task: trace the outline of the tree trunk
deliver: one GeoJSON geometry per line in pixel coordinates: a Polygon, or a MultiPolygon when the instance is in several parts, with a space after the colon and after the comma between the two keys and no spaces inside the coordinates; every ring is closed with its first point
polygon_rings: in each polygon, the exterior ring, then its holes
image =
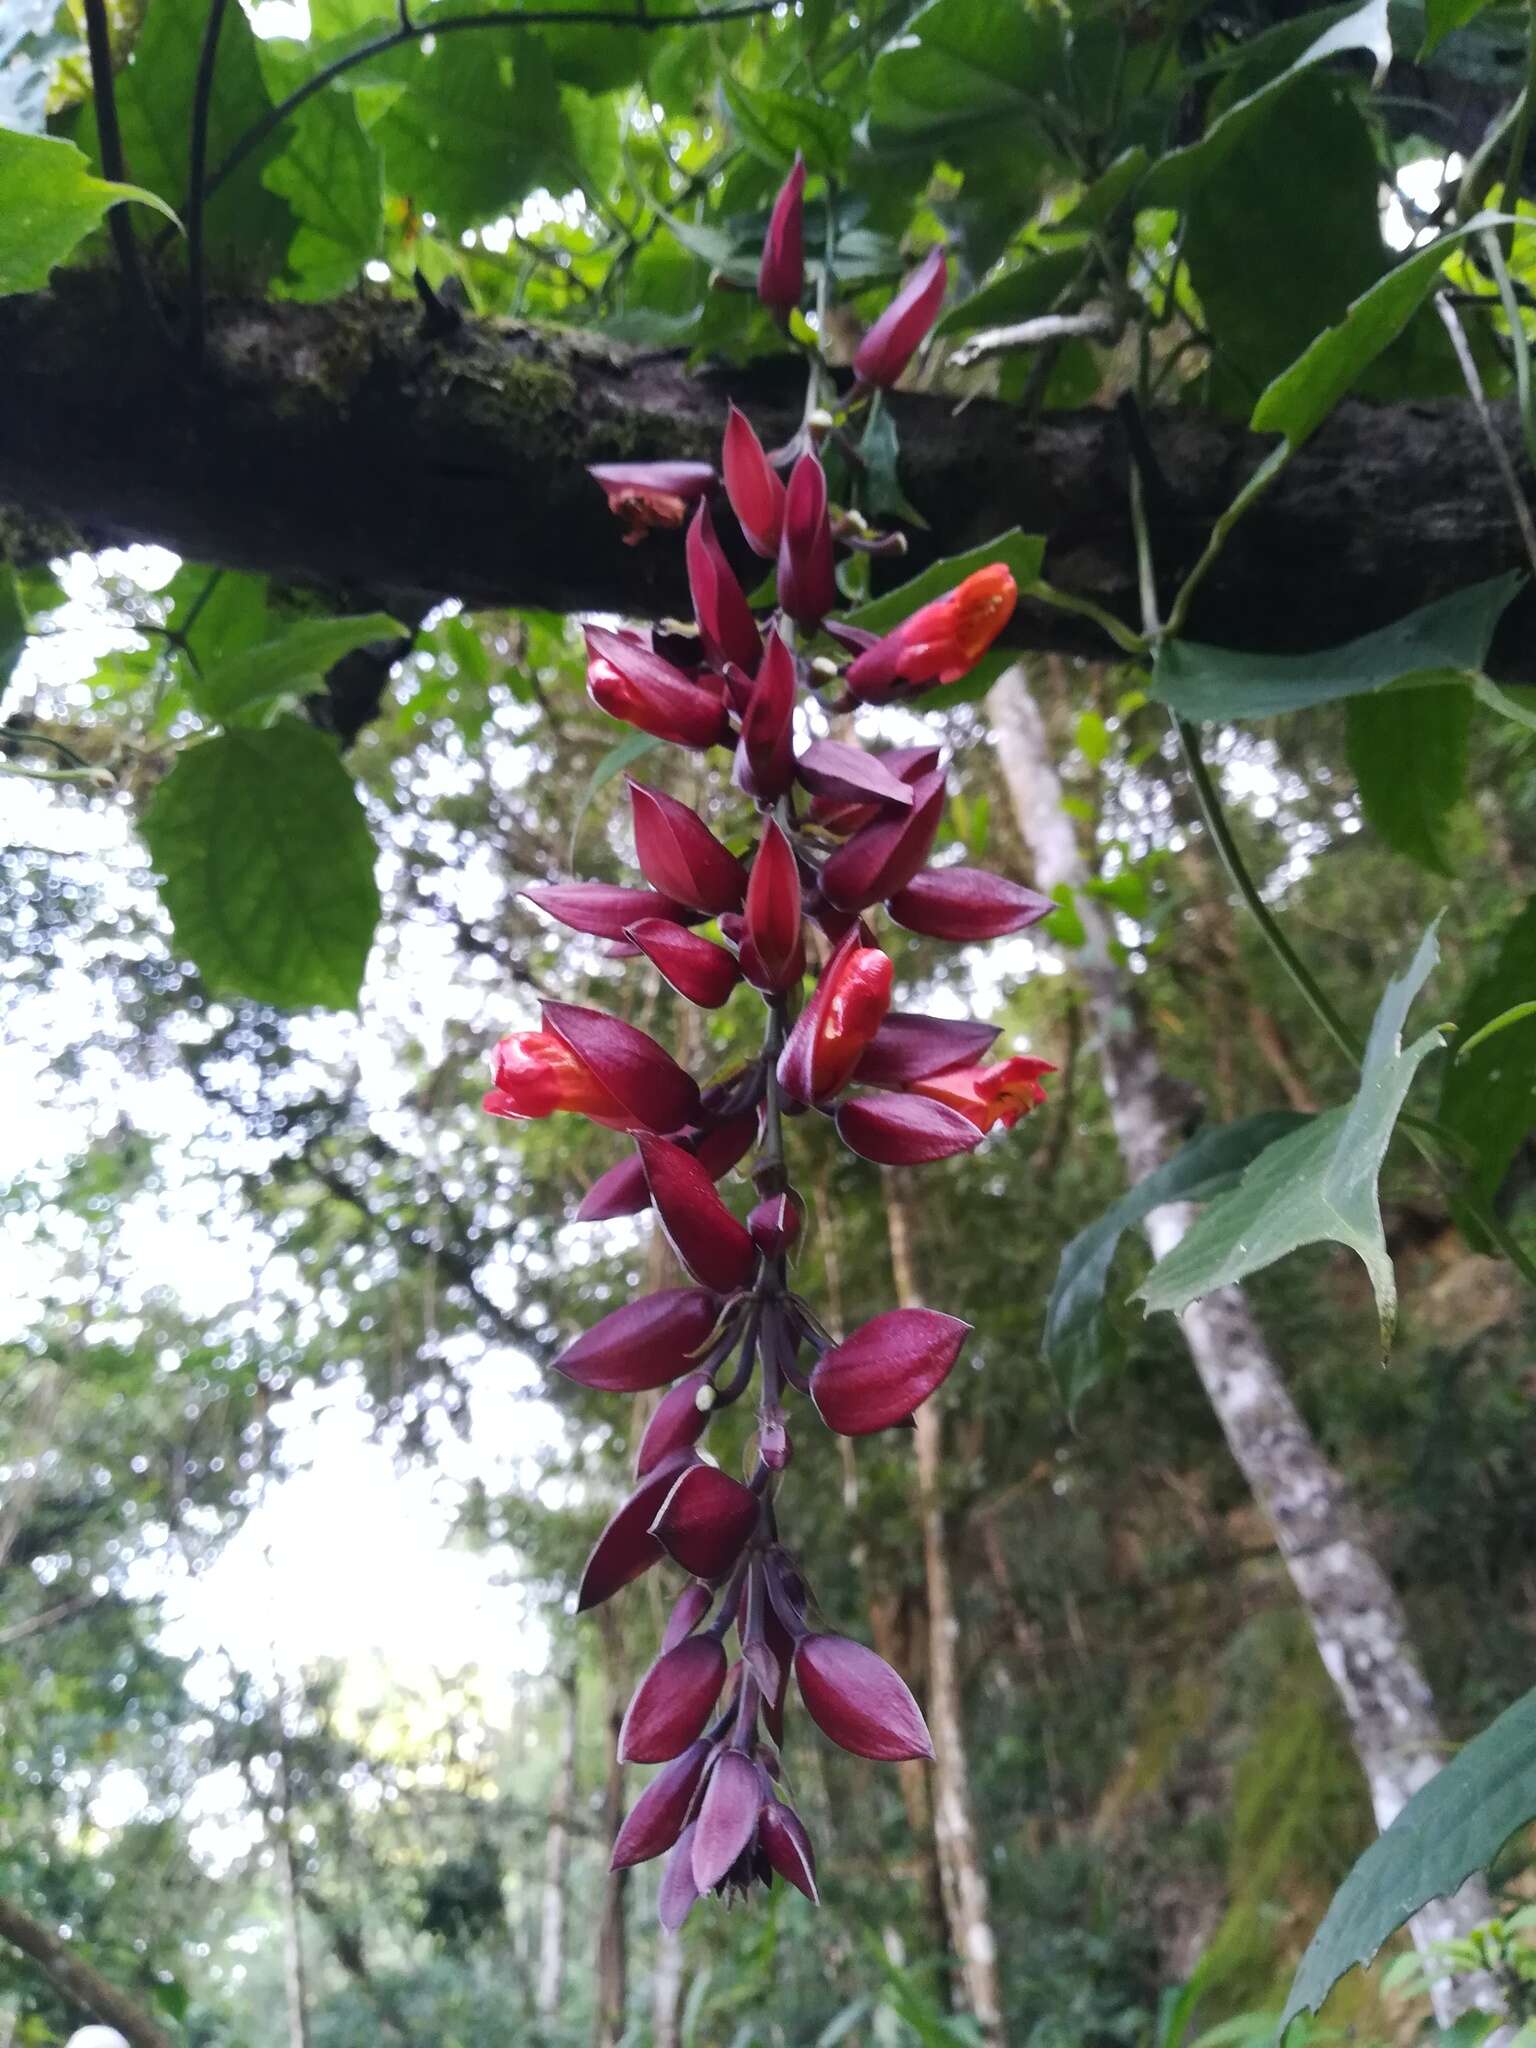
{"type": "MultiPolygon", "coordinates": [[[[996,1942],[991,1919],[989,1892],[974,1824],[958,1672],[958,1629],[949,1570],[942,1505],[942,1417],[937,1399],[922,1403],[915,1417],[915,1437],[929,1622],[928,1719],[934,1747],[933,1792],[934,1829],[945,1909],[968,2009],[987,2048],[1001,2048],[1003,2039],[996,1942]]],[[[912,1246],[911,1218],[900,1176],[887,1172],[883,1186],[897,1302],[904,1308],[921,1306],[912,1246]]]]}
{"type": "Polygon", "coordinates": [[[538,2018],[548,2021],[558,2014],[562,2002],[565,1968],[567,1891],[566,1874],[569,1851],[570,1822],[574,1804],[579,1710],[577,1672],[573,1663],[563,1673],[560,1686],[562,1699],[561,1743],[555,1788],[552,1794],[546,1839],[541,1899],[539,1960],[535,2002],[538,2018]]]}
{"type": "Polygon", "coordinates": [[[301,1886],[292,1839],[289,1803],[289,1784],[286,1751],[281,1744],[277,1750],[276,1807],[273,1826],[276,1868],[283,1911],[285,1986],[289,2048],[309,2048],[308,1992],[301,1913],[301,1886]]]}
{"type": "MultiPolygon", "coordinates": [[[[1447,1746],[1399,1597],[1368,1545],[1362,1519],[1343,1481],[1324,1458],[1292,1400],[1240,1287],[1232,1286],[1192,1303],[1180,1319],[1191,1356],[1235,1459],[1272,1527],[1323,1663],[1343,1703],[1379,1828],[1385,1829],[1443,1762],[1447,1746]]],[[[1003,776],[1042,891],[1069,884],[1086,935],[1077,959],[1098,1033],[1098,1050],[1118,1145],[1131,1183],[1139,1182],[1177,1148],[1180,1092],[1165,1071],[1131,978],[1112,959],[1106,920],[1082,886],[1089,878],[1049,755],[1043,723],[1020,670],[1014,667],[995,685],[987,700],[1003,776]]],[[[1491,1902],[1482,1879],[1473,1879],[1452,1899],[1427,1906],[1410,1923],[1420,1953],[1491,1917],[1491,1902]]],[[[1435,2013],[1443,2025],[1475,2003],[1491,2010],[1499,2003],[1487,1981],[1469,1978],[1434,1986],[1435,2013]]],[[[1144,1226],[1154,1254],[1161,1258],[1183,1239],[1196,1212],[1189,1203],[1172,1203],[1153,1212],[1144,1226]]]]}
{"type": "Polygon", "coordinates": [[[652,2048],[680,2048],[680,2024],[684,1982],[684,1952],[680,1934],[662,1928],[658,1933],[652,1987],[652,2048]]]}
{"type": "MultiPolygon", "coordinates": [[[[605,1875],[597,1942],[597,1980],[593,2048],[615,2048],[624,2032],[627,1997],[627,1915],[628,1869],[621,1869],[605,1875]]],[[[601,1839],[609,1845],[615,1840],[624,1815],[623,1767],[618,1760],[618,1740],[627,1701],[619,1626],[607,1607],[599,1610],[607,1707],[609,1765],[604,1798],[601,1839]]]]}
{"type": "Polygon", "coordinates": [[[105,2026],[116,2028],[134,2048],[174,2048],[170,2038],[148,2014],[110,1983],[55,1934],[5,1897],[0,1895],[0,1938],[26,1955],[65,1999],[84,2010],[105,2026]]]}

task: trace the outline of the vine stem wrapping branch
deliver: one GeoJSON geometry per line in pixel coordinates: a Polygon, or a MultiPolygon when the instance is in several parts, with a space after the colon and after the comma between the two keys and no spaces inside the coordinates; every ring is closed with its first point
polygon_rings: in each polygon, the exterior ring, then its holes
{"type": "MultiPolygon", "coordinates": [[[[126,182],[126,168],[115,96],[110,29],[106,0],[84,0],[89,62],[102,168],[106,179],[118,183],[126,182]]],[[[148,316],[151,302],[141,257],[126,204],[120,203],[108,210],[108,225],[125,288],[138,314],[148,316]]]]}
{"type": "Polygon", "coordinates": [[[205,332],[205,212],[210,189],[206,175],[207,141],[219,40],[228,0],[210,0],[196,71],[190,124],[188,189],[185,212],[188,247],[188,306],[187,352],[194,368],[201,362],[205,332]]]}

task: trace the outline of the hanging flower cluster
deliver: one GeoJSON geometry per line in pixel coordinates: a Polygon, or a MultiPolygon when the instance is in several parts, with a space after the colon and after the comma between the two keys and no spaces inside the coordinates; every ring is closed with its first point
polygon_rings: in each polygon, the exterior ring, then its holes
{"type": "MultiPolygon", "coordinates": [[[[556,921],[650,962],[689,1003],[718,1009],[744,981],[761,996],[766,1021],[760,1056],[704,1091],[653,1037],[592,1007],[547,1001],[541,1027],[500,1041],[486,1109],[516,1119],[570,1111],[634,1137],[635,1151],[592,1185],[577,1214],[594,1221],[653,1210],[691,1285],[664,1288],[613,1311],[564,1351],[557,1369],[588,1388],[633,1394],[666,1388],[638,1446],[635,1490],[604,1529],[584,1570],[578,1606],[590,1609],[667,1557],[690,1576],[622,1725],[621,1758],[663,1766],[627,1816],[612,1854],[615,1868],[670,1853],[659,1895],[662,1923],[675,1929],[705,1891],[743,1891],[778,1874],[815,1900],[815,1852],[782,1792],[777,1754],[791,1679],[814,1723],[846,1751],[885,1762],[932,1755],[924,1719],[900,1676],[865,1646],[813,1627],[808,1590],[779,1535],[775,1494],[792,1450],[786,1401],[803,1396],[832,1430],[853,1437],[902,1425],[947,1377],[969,1331],[958,1318],[918,1307],[883,1313],[838,1344],[791,1286],[789,1263],[804,1217],[784,1151],[787,1120],[820,1112],[854,1154],[882,1165],[914,1165],[967,1152],[1041,1103],[1048,1063],[1025,1055],[989,1060],[992,1026],[892,1010],[893,965],[871,929],[877,907],[912,933],[967,943],[1023,930],[1054,907],[1037,893],[975,867],[927,867],[947,797],[937,747],[872,750],[828,737],[797,745],[795,707],[813,687],[844,691],[837,706],[888,702],[966,674],[1007,623],[1017,594],[1007,567],[985,567],[880,639],[836,622],[835,542],[868,540],[863,521],[835,517],[813,433],[773,458],[733,408],[722,448],[723,494],[749,549],[775,566],[776,606],[762,618],[748,601],[715,531],[719,481],[708,464],[615,464],[592,471],[632,541],[687,520],[686,561],[698,636],[587,629],[589,694],[610,715],[681,748],[732,750],[734,788],[755,807],[750,854],[740,858],[693,808],[638,780],[628,785],[641,887],[576,882],[525,892],[556,921]],[[739,1480],[699,1454],[711,1415],[744,1397],[758,1382],[752,1469],[739,1480]],[[742,1221],[716,1185],[751,1153],[756,1204],[742,1221]],[[823,630],[840,655],[807,660],[805,642],[823,630]]],[[[946,285],[943,253],[935,250],[867,334],[854,365],[863,388],[895,383],[936,319],[946,285]]],[[[786,320],[803,295],[803,168],[798,161],[773,210],[758,282],[762,301],[786,320]]]]}

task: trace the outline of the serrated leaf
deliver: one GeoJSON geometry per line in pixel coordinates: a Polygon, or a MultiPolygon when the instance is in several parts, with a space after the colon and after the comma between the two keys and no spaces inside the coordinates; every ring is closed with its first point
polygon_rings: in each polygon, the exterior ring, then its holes
{"type": "Polygon", "coordinates": [[[1154,661],[1150,691],[1184,718],[1196,722],[1272,716],[1388,688],[1440,686],[1456,679],[1465,685],[1481,671],[1496,624],[1524,579],[1511,571],[1432,603],[1387,627],[1336,648],[1305,655],[1249,654],[1183,641],[1164,642],[1154,661]]]}
{"type": "Polygon", "coordinates": [[[1536,1814],[1536,1693],[1534,1689],[1504,1712],[1416,1793],[1391,1825],[1365,1851],[1339,1889],[1301,1960],[1280,2022],[1279,2037],[1298,2013],[1318,2010],[1334,1984],[1352,1967],[1369,1962],[1387,1938],[1429,1901],[1452,1895],[1471,1874],[1487,1869],[1506,1840],[1536,1814]]]}
{"type": "Polygon", "coordinates": [[[766,87],[750,87],[728,76],[722,78],[721,91],[733,122],[744,144],[760,159],[776,169],[788,168],[797,150],[803,153],[809,170],[840,177],[845,167],[851,138],[847,117],[840,109],[794,93],[766,87]]]}
{"type": "Polygon", "coordinates": [[[322,677],[332,665],[359,647],[402,639],[406,628],[384,613],[301,620],[289,626],[280,634],[234,654],[189,683],[189,693],[198,709],[210,717],[227,720],[322,677]]]}
{"type": "Polygon", "coordinates": [[[968,138],[994,124],[1025,125],[1035,117],[1042,95],[1062,82],[1064,29],[1052,11],[1023,9],[1012,0],[930,0],[879,54],[870,78],[870,135],[877,149],[968,138]]]}
{"type": "Polygon", "coordinates": [[[1104,1305],[1113,1260],[1123,1237],[1157,1207],[1174,1200],[1207,1201],[1235,1186],[1244,1169],[1265,1149],[1306,1121],[1291,1112],[1264,1112],[1232,1124],[1202,1130],[1161,1167],[1138,1183],[1064,1247],[1047,1307],[1041,1351],[1069,1415],[1118,1360],[1122,1346],[1104,1305]]]}
{"type": "Polygon", "coordinates": [[[266,729],[233,731],[187,748],[156,792],[144,818],[144,830],[180,951],[191,959],[209,987],[287,1009],[355,1007],[379,911],[374,845],[359,799],[331,741],[295,719],[282,719],[266,729]]]}
{"type": "Polygon", "coordinates": [[[110,208],[120,202],[139,202],[153,207],[174,221],[174,213],[154,193],[132,185],[114,183],[94,177],[82,152],[66,140],[0,128],[0,297],[45,289],[51,273],[99,223],[110,208]]]}
{"type": "Polygon", "coordinates": [[[1536,1118],[1536,1031],[1516,1031],[1468,1060],[1466,1044],[1536,993],[1536,900],[1527,902],[1503,931],[1452,1008],[1462,1042],[1461,1055],[1444,1073],[1436,1118],[1470,1147],[1475,1163],[1472,1172],[1473,1187],[1486,1201],[1492,1198],[1536,1118]]]}
{"type": "Polygon", "coordinates": [[[1447,839],[1448,820],[1465,793],[1473,696],[1465,686],[1458,684],[1355,697],[1347,704],[1347,749],[1367,820],[1389,847],[1434,873],[1449,877],[1452,871],[1447,839]]]}
{"type": "Polygon", "coordinates": [[[1334,1241],[1355,1251],[1367,1268],[1377,1301],[1383,1357],[1390,1351],[1396,1318],[1396,1286],[1380,1216],[1377,1179],[1402,1105],[1422,1061],[1445,1040],[1434,1028],[1405,1048],[1401,1036],[1409,1007],[1439,958],[1432,926],[1403,975],[1389,983],[1372,1023],[1355,1098],[1347,1107],[1330,1110],[1260,1153],[1236,1189],[1212,1202],[1181,1241],[1153,1269],[1138,1293],[1149,1314],[1161,1310],[1178,1313],[1195,1300],[1264,1268],[1304,1245],[1334,1241]]]}
{"type": "Polygon", "coordinates": [[[263,172],[265,187],[287,201],[299,225],[287,252],[285,276],[293,297],[312,302],[339,295],[356,283],[366,262],[378,253],[384,230],[382,159],[360,120],[352,95],[334,91],[314,95],[291,119],[286,146],[263,172]]]}
{"type": "Polygon", "coordinates": [[[921,606],[945,594],[978,569],[993,563],[1005,563],[1012,571],[1022,593],[1039,575],[1044,558],[1045,538],[1013,528],[978,548],[937,561],[916,577],[849,613],[846,622],[864,630],[883,635],[921,606]]]}

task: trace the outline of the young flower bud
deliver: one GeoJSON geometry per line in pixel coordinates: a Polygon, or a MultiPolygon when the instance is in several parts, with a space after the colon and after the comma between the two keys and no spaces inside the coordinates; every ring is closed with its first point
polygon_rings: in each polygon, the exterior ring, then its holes
{"type": "Polygon", "coordinates": [[[906,929],[935,938],[959,942],[985,941],[1024,929],[1042,920],[1058,907],[1052,899],[984,870],[968,867],[953,867],[919,872],[907,886],[888,901],[891,917],[906,929]]]}
{"type": "Polygon", "coordinates": [[[623,1105],[627,1128],[667,1133],[682,1129],[698,1113],[699,1097],[696,1084],[655,1040],[629,1023],[588,1007],[547,1001],[543,1007],[544,1028],[561,1040],[606,1091],[623,1105]]]}
{"type": "Polygon", "coordinates": [[[701,1893],[721,1883],[754,1839],[763,1799],[763,1781],[756,1766],[741,1750],[729,1749],[720,1754],[710,1774],[698,1815],[691,1852],[694,1880],[701,1893]]]}
{"type": "Polygon", "coordinates": [[[638,863],[648,882],[663,896],[711,915],[740,908],[747,880],[741,863],[726,849],[692,809],[669,796],[632,780],[629,784],[638,863]]]}
{"type": "Polygon", "coordinates": [[[930,1760],[934,1753],[926,1726],[911,1693],[894,1670],[871,1650],[850,1639],[825,1634],[803,1636],[794,1653],[794,1672],[805,1706],[818,1727],[845,1751],[876,1761],[930,1760]]]}
{"type": "Polygon", "coordinates": [[[713,1596],[709,1588],[695,1580],[687,1586],[674,1604],[663,1634],[660,1646],[662,1653],[674,1648],[695,1630],[712,1605],[713,1596]]]}
{"type": "Polygon", "coordinates": [[[694,462],[655,462],[588,465],[588,472],[605,492],[609,510],[626,525],[625,543],[638,544],[652,528],[674,528],[682,525],[688,504],[704,496],[715,483],[715,471],[710,464],[694,462]]]}
{"type": "Polygon", "coordinates": [[[904,889],[926,860],[942,817],[946,793],[944,774],[935,772],[916,783],[911,811],[875,821],[864,827],[827,859],[820,880],[824,895],[833,905],[846,910],[861,910],[904,889]]]}
{"type": "Polygon", "coordinates": [[[832,539],[828,512],[826,479],[818,458],[804,453],[796,463],[787,488],[784,523],[777,568],[777,593],[781,606],[803,629],[814,630],[839,601],[835,579],[832,539]]]}
{"type": "Polygon", "coordinates": [[[636,640],[598,627],[585,628],[588,657],[588,692],[594,702],[609,715],[655,737],[681,746],[704,749],[727,739],[729,730],[722,685],[713,676],[696,681],[636,640]]]}
{"type": "Polygon", "coordinates": [[[889,1097],[865,1096],[848,1099],[838,1109],[835,1120],[839,1136],[852,1153],[878,1164],[894,1166],[932,1163],[975,1148],[983,1134],[974,1123],[954,1109],[910,1095],[889,1097]]]}
{"type": "Polygon", "coordinates": [[[678,1756],[701,1735],[713,1709],[725,1677],[726,1655],[714,1636],[693,1636],[659,1657],[643,1677],[626,1711],[619,1737],[618,1754],[621,1762],[666,1762],[678,1756]]]}
{"type": "Polygon", "coordinates": [[[785,1255],[798,1238],[802,1225],[802,1212],[798,1198],[791,1193],[782,1193],[759,1202],[748,1215],[748,1228],[759,1251],[767,1258],[776,1258],[785,1255]]]}
{"type": "Polygon", "coordinates": [[[675,920],[689,915],[680,904],[653,890],[598,883],[566,883],[521,890],[517,893],[569,928],[608,940],[624,940],[629,925],[644,919],[675,920]]]}
{"type": "Polygon", "coordinates": [[[492,1114],[510,1119],[541,1119],[559,1111],[575,1112],[616,1129],[628,1129],[632,1120],[624,1104],[557,1035],[548,1030],[513,1033],[498,1041],[493,1057],[494,1087],[483,1097],[483,1107],[492,1114]]]}
{"type": "Polygon", "coordinates": [[[730,409],[723,447],[723,466],[726,495],[749,546],[759,556],[770,561],[777,555],[783,527],[786,488],[769,461],[760,441],[746,417],[733,405],[730,409]]]}
{"type": "Polygon", "coordinates": [[[866,334],[855,355],[854,366],[857,379],[868,386],[889,387],[897,384],[913,354],[936,322],[947,288],[947,261],[943,247],[936,247],[923,259],[866,334]]]}
{"type": "Polygon", "coordinates": [[[716,1580],[731,1568],[757,1524],[761,1508],[757,1497],[748,1487],[711,1465],[699,1462],[682,1473],[657,1512],[651,1531],[671,1558],[697,1578],[716,1580]]]}
{"type": "Polygon", "coordinates": [[[668,1288],[646,1295],[611,1312],[576,1340],[555,1362],[555,1369],[579,1384],[604,1392],[639,1392],[666,1385],[684,1373],[715,1330],[719,1307],[716,1296],[702,1288],[668,1288]]]}
{"type": "Polygon", "coordinates": [[[811,1376],[811,1393],[822,1419],[839,1435],[858,1436],[889,1428],[905,1420],[943,1382],[957,1359],[971,1326],[958,1319],[926,1309],[899,1309],[878,1315],[820,1358],[811,1376]]]}
{"type": "Polygon", "coordinates": [[[799,1817],[788,1805],[773,1799],[763,1805],[758,1821],[758,1841],[773,1870],[799,1890],[814,1904],[819,1904],[819,1893],[816,1885],[814,1849],[799,1817]]]}
{"type": "Polygon", "coordinates": [[[741,976],[737,962],[724,948],[663,918],[649,917],[628,927],[624,936],[635,944],[675,990],[699,1008],[718,1009],[729,999],[741,976]]]}
{"type": "Polygon", "coordinates": [[[801,886],[795,855],[778,824],[771,819],[765,826],[749,878],[745,905],[746,935],[769,989],[779,991],[791,987],[802,975],[804,961],[801,886]]]}
{"type": "Polygon", "coordinates": [[[693,606],[707,655],[717,666],[731,661],[750,671],[756,668],[762,645],[753,613],[717,539],[707,502],[701,502],[688,530],[685,553],[693,606]]]}
{"type": "Polygon", "coordinates": [[[712,1747],[700,1738],[662,1768],[640,1796],[619,1829],[611,1855],[609,1870],[619,1870],[651,1860],[673,1846],[680,1833],[712,1747]]]}
{"type": "Polygon", "coordinates": [[[769,804],[788,791],[795,774],[792,737],[796,679],[793,654],[778,633],[774,630],[767,635],[764,653],[742,717],[733,779],[746,794],[769,804]]]}
{"type": "Polygon", "coordinates": [[[792,1100],[816,1106],[836,1095],[848,1081],[881,1026],[889,1007],[894,969],[892,961],[880,949],[860,944],[857,926],[841,942],[823,970],[813,994],[795,1022],[778,1062],[778,1082],[792,1100]]]}
{"type": "Polygon", "coordinates": [[[899,685],[950,684],[964,677],[984,655],[1011,618],[1017,599],[1017,582],[1005,564],[990,564],[972,573],[950,592],[917,610],[871,647],[858,655],[844,678],[851,693],[863,701],[878,702],[892,695],[899,685]]]}
{"type": "Polygon", "coordinates": [[[679,1837],[669,1856],[658,1892],[658,1918],[663,1929],[674,1934],[681,1929],[700,1893],[693,1876],[691,1854],[696,1823],[690,1823],[679,1837]]]}
{"type": "Polygon", "coordinates": [[[858,1064],[853,1078],[859,1083],[881,1087],[905,1088],[921,1078],[980,1060],[998,1036],[997,1028],[975,1020],[933,1017],[914,1013],[893,1013],[887,1016],[858,1064]]]}
{"type": "Polygon", "coordinates": [[[691,1275],[717,1294],[729,1294],[745,1286],[756,1268],[757,1253],[747,1229],[724,1205],[706,1168],[692,1154],[667,1140],[645,1135],[637,1140],[651,1196],[666,1236],[678,1258],[691,1275]]]}
{"type": "Polygon", "coordinates": [[[999,1123],[1009,1130],[1024,1116],[1047,1100],[1039,1077],[1057,1071],[1052,1063],[1031,1056],[1017,1055],[992,1064],[952,1069],[911,1082],[913,1092],[953,1109],[985,1133],[999,1123]]]}
{"type": "Polygon", "coordinates": [[[660,1462],[612,1516],[599,1537],[587,1561],[578,1590],[577,1611],[582,1613],[600,1604],[659,1562],[665,1552],[649,1528],[656,1512],[682,1470],[694,1460],[692,1450],[672,1454],[660,1462]]]}
{"type": "Polygon", "coordinates": [[[709,1375],[696,1371],[679,1380],[662,1398],[645,1429],[636,1457],[636,1475],[642,1477],[665,1458],[696,1443],[707,1429],[713,1406],[713,1394],[709,1375]]]}
{"type": "Polygon", "coordinates": [[[775,199],[761,256],[757,288],[760,301],[782,319],[799,304],[804,286],[803,233],[803,200],[806,172],[802,155],[797,151],[794,164],[775,199]]]}

